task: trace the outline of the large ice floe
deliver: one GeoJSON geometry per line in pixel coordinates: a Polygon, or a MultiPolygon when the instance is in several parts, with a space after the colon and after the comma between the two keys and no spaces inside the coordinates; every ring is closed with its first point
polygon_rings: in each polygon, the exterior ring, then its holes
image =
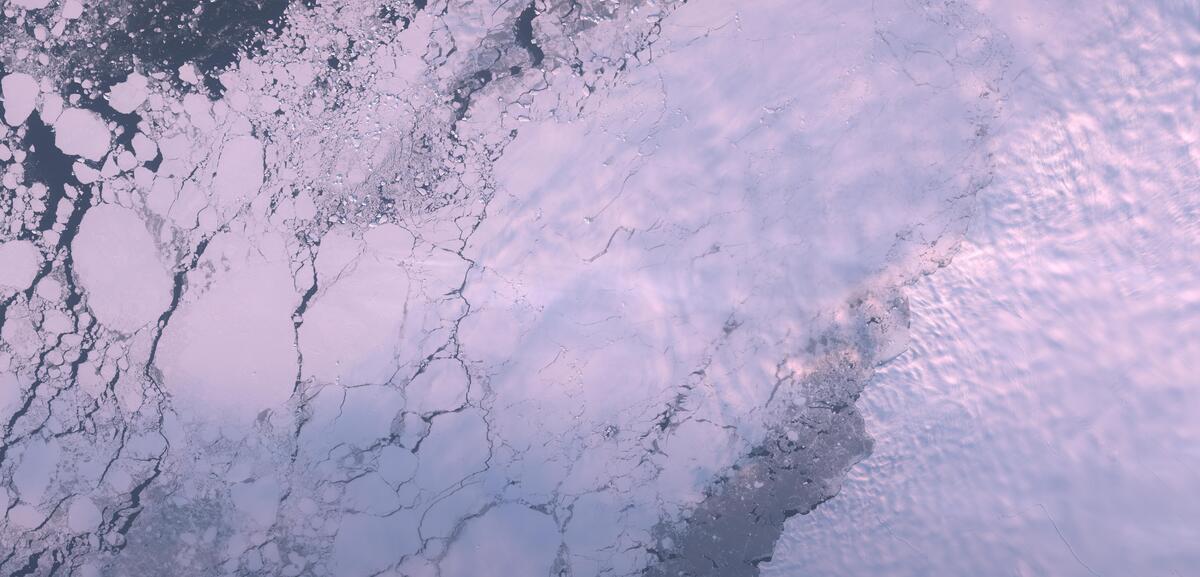
{"type": "Polygon", "coordinates": [[[24,1],[0,7],[3,222],[0,231],[0,573],[15,575],[556,576],[800,574],[797,521],[837,494],[846,476],[875,446],[857,402],[878,369],[910,348],[910,293],[928,303],[926,278],[980,242],[967,234],[1014,153],[995,142],[1022,82],[1014,41],[985,3],[668,0],[24,1]]]}

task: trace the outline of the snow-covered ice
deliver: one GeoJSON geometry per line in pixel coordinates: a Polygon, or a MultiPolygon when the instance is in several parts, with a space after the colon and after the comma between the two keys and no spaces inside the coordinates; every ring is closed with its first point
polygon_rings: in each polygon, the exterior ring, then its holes
{"type": "Polygon", "coordinates": [[[1200,483],[1200,385],[1190,371],[1200,337],[1195,71],[1200,13],[1186,3],[879,0],[861,4],[800,0],[459,1],[13,2],[0,7],[0,106],[0,574],[27,575],[420,576],[1183,575],[1200,564],[1193,488],[1200,483]]]}

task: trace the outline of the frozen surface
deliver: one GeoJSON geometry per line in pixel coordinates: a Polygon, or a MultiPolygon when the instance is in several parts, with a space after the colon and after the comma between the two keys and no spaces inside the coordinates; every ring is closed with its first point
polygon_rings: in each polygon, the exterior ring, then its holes
{"type": "Polygon", "coordinates": [[[80,156],[93,161],[101,161],[108,152],[111,136],[102,119],[92,111],[76,108],[67,108],[57,118],[54,125],[55,144],[64,154],[80,156]]]}
{"type": "Polygon", "coordinates": [[[0,184],[0,574],[31,576],[253,575],[326,576],[1186,575],[1200,565],[1198,384],[1188,361],[1200,357],[1195,66],[1200,14],[1182,4],[973,2],[767,0],[462,2],[441,0],[25,2],[2,6],[0,184]]]}
{"type": "Polygon", "coordinates": [[[0,93],[2,93],[5,108],[4,113],[4,121],[11,126],[20,126],[34,109],[40,89],[35,79],[31,75],[20,73],[6,75],[0,82],[0,93]]]}
{"type": "Polygon", "coordinates": [[[44,8],[49,5],[52,0],[11,0],[11,5],[27,9],[39,9],[44,8]]]}
{"type": "Polygon", "coordinates": [[[0,284],[12,289],[18,289],[30,286],[37,272],[40,256],[36,247],[33,243],[26,241],[13,240],[0,245],[0,284]]]}
{"type": "Polygon", "coordinates": [[[122,114],[128,114],[137,109],[147,99],[148,79],[139,73],[132,73],[123,81],[113,86],[110,90],[108,100],[113,109],[122,114]]]}
{"type": "Polygon", "coordinates": [[[153,238],[146,229],[143,220],[131,210],[115,205],[102,205],[88,212],[73,243],[72,254],[75,260],[75,270],[82,289],[86,291],[91,311],[101,323],[117,331],[132,332],[157,320],[160,314],[170,303],[171,282],[168,273],[161,260],[153,238]]]}
{"type": "Polygon", "coordinates": [[[1200,565],[1200,500],[1194,491],[1200,482],[1200,382],[1194,363],[1200,356],[1200,198],[1196,143],[1197,11],[1183,6],[1102,6],[1083,10],[996,2],[984,10],[1009,31],[1021,57],[996,139],[996,179],[983,194],[972,231],[951,266],[916,284],[909,293],[913,312],[911,349],[881,372],[860,401],[877,449],[851,476],[839,497],[809,517],[795,519],[765,575],[1193,575],[1200,565]]]}

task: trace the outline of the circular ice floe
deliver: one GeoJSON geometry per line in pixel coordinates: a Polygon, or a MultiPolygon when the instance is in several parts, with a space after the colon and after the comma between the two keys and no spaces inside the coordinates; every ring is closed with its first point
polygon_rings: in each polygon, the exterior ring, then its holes
{"type": "Polygon", "coordinates": [[[87,159],[97,161],[101,160],[108,151],[111,139],[111,135],[106,125],[98,115],[89,111],[77,108],[70,108],[62,112],[55,124],[55,145],[65,154],[81,156],[87,159]]]}

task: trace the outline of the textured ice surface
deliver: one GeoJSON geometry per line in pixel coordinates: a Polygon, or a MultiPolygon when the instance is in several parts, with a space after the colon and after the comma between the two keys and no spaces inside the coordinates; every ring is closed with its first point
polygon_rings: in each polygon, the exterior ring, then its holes
{"type": "Polygon", "coordinates": [[[980,196],[979,213],[955,263],[919,283],[909,292],[913,316],[911,350],[881,372],[861,400],[876,453],[852,474],[839,498],[807,518],[793,520],[767,575],[1191,575],[1200,567],[1200,502],[1193,489],[1200,484],[1200,382],[1193,359],[1200,358],[1200,262],[1197,251],[1200,211],[1195,54],[1200,45],[1197,7],[1178,3],[1072,7],[1006,1],[983,7],[997,25],[1008,30],[1018,56],[1004,116],[994,137],[996,179],[980,196]]]}
{"type": "Polygon", "coordinates": [[[13,575],[608,576],[1183,574],[1197,563],[1195,430],[1196,383],[1185,361],[1198,356],[1194,94],[1195,9],[1109,5],[1046,9],[1018,2],[624,1],[277,0],[50,2],[4,4],[0,32],[4,132],[0,133],[0,573],[13,575]]]}

